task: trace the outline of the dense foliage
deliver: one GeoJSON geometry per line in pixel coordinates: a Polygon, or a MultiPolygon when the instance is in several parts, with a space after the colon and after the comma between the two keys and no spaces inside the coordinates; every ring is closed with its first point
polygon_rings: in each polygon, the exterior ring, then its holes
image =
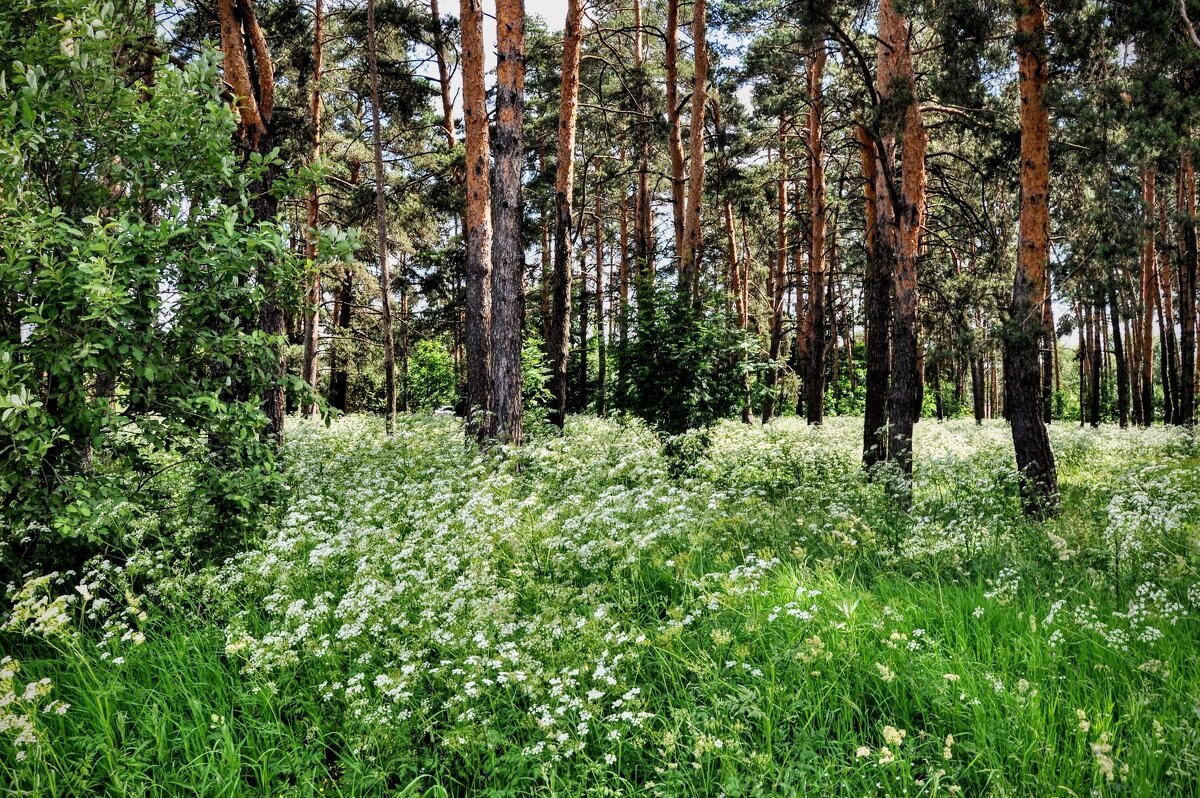
{"type": "Polygon", "coordinates": [[[149,552],[124,566],[97,558],[84,571],[48,574],[11,589],[0,697],[0,777],[19,794],[442,795],[763,795],[793,792],[841,795],[1195,795],[1197,663],[1197,481],[1190,438],[1174,430],[1054,429],[1065,495],[1062,516],[1045,525],[1024,520],[1003,425],[919,424],[913,512],[897,512],[884,479],[869,481],[857,467],[858,426],[835,420],[818,430],[783,421],[755,431],[724,423],[689,474],[674,479],[655,437],[640,426],[573,417],[564,437],[538,435],[515,459],[463,446],[461,426],[451,420],[404,417],[394,438],[366,419],[292,426],[286,455],[293,507],[258,543],[223,566],[197,571],[149,552]]]}

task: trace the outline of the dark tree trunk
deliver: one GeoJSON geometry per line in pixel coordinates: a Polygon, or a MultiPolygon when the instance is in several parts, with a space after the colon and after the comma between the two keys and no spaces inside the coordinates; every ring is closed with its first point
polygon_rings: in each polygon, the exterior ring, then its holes
{"type": "Polygon", "coordinates": [[[863,465],[868,468],[887,459],[887,388],[889,380],[889,315],[891,278],[888,261],[880,256],[881,243],[877,220],[877,160],[873,143],[865,127],[860,124],[856,127],[862,162],[865,197],[866,234],[865,241],[867,256],[863,285],[863,308],[866,337],[865,350],[866,389],[864,421],[863,465]]]}
{"type": "Polygon", "coordinates": [[[1116,367],[1117,397],[1119,426],[1123,428],[1128,427],[1130,419],[1130,382],[1125,348],[1123,343],[1121,325],[1121,315],[1116,290],[1110,279],[1109,288],[1110,318],[1112,347],[1114,352],[1116,367]]]}
{"type": "Polygon", "coordinates": [[[982,356],[975,356],[971,360],[972,393],[974,418],[977,424],[981,424],[986,416],[986,400],[984,380],[984,365],[982,356]]]}
{"type": "Polygon", "coordinates": [[[386,429],[388,435],[395,433],[397,400],[396,395],[395,345],[392,315],[392,291],[390,269],[386,207],[386,174],[384,168],[382,149],[382,134],[380,116],[380,93],[375,22],[375,0],[368,0],[367,11],[368,53],[371,93],[376,210],[376,252],[379,259],[379,273],[385,381],[385,407],[386,429]]]}
{"type": "MultiPolygon", "coordinates": [[[[347,411],[348,373],[344,357],[336,353],[340,347],[335,345],[334,352],[330,359],[331,376],[328,401],[330,406],[342,412],[347,411]]],[[[345,269],[336,304],[335,323],[339,336],[345,336],[349,331],[352,311],[353,293],[353,272],[349,269],[345,269]]]]}
{"type": "Polygon", "coordinates": [[[521,230],[523,218],[522,169],[524,154],[525,16],[524,0],[498,0],[496,7],[497,41],[497,79],[495,139],[493,267],[492,271],[491,386],[487,434],[502,443],[520,447],[523,441],[523,410],[521,358],[524,311],[524,283],[525,253],[521,230]]]}
{"type": "Polygon", "coordinates": [[[574,174],[574,156],[579,85],[579,69],[582,17],[582,0],[569,0],[564,28],[556,164],[553,279],[551,287],[551,312],[547,327],[547,348],[550,364],[550,389],[551,397],[549,422],[563,428],[567,411],[570,340],[573,247],[572,242],[574,174]]]}

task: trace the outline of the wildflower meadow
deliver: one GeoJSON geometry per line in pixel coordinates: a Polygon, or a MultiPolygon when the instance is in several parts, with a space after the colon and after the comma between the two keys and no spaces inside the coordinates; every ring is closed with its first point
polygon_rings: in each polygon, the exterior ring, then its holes
{"type": "MultiPolygon", "coordinates": [[[[674,439],[667,445],[640,423],[572,416],[562,437],[537,429],[519,452],[469,445],[454,418],[403,416],[392,438],[370,418],[292,423],[282,457],[288,502],[223,563],[203,564],[195,554],[186,512],[132,524],[136,554],[96,556],[82,570],[31,574],[7,586],[0,666],[0,792],[6,795],[393,796],[1190,796],[1200,794],[1200,623],[1200,497],[1193,440],[1188,430],[1052,427],[1063,509],[1048,522],[1026,519],[1005,425],[956,421],[919,423],[910,509],[897,509],[898,483],[885,466],[872,475],[859,468],[860,420],[835,418],[816,428],[788,418],[760,428],[730,422],[674,439]]],[[[173,475],[182,496],[190,475],[173,475]]]]}

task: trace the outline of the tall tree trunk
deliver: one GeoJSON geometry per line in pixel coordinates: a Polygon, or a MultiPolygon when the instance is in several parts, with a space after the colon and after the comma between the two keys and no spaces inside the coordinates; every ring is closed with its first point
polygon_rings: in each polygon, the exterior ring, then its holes
{"type": "MultiPolygon", "coordinates": [[[[345,356],[339,353],[340,344],[334,347],[330,359],[330,384],[328,401],[330,406],[342,412],[347,411],[348,385],[348,373],[345,356]]],[[[348,334],[351,320],[353,297],[353,271],[349,268],[345,268],[343,277],[335,303],[334,322],[339,338],[348,334]]]]}
{"type": "MultiPolygon", "coordinates": [[[[320,269],[318,263],[317,229],[319,225],[320,198],[319,187],[315,184],[311,187],[307,201],[307,240],[306,255],[311,271],[306,292],[303,335],[304,349],[302,368],[302,378],[312,391],[312,395],[305,403],[303,411],[306,416],[314,417],[318,410],[317,396],[320,376],[318,360],[319,336],[319,314],[322,297],[320,269]]],[[[313,131],[311,161],[320,160],[322,145],[322,110],[320,82],[322,78],[324,31],[323,0],[314,0],[314,33],[312,87],[310,103],[310,121],[313,131]]]]}
{"type": "Polygon", "coordinates": [[[523,410],[521,358],[524,311],[524,280],[525,252],[522,234],[523,211],[522,170],[524,158],[525,22],[525,0],[496,0],[497,43],[497,87],[496,91],[494,225],[492,282],[491,383],[488,424],[489,436],[502,443],[520,447],[523,441],[523,410]]]}
{"type": "Polygon", "coordinates": [[[667,0],[665,39],[666,99],[669,127],[668,144],[671,172],[672,215],[674,226],[674,252],[680,263],[680,281],[683,277],[682,264],[685,205],[684,165],[680,100],[678,94],[678,48],[679,0],[667,0]]]}
{"type": "Polygon", "coordinates": [[[1182,249],[1182,259],[1179,265],[1179,306],[1180,336],[1179,341],[1181,369],[1180,373],[1179,408],[1178,423],[1189,426],[1195,423],[1196,331],[1196,296],[1197,262],[1196,193],[1195,172],[1190,155],[1185,146],[1181,158],[1180,180],[1182,201],[1179,205],[1182,249]]]}
{"type": "Polygon", "coordinates": [[[1050,234],[1049,201],[1049,116],[1042,97],[1048,77],[1044,0],[1022,0],[1027,4],[1018,18],[1016,43],[1020,90],[1021,154],[1021,188],[1018,259],[1010,312],[1010,330],[1005,339],[1004,367],[1006,391],[1005,401],[1011,422],[1017,468],[1022,478],[1026,514],[1041,515],[1055,512],[1058,492],[1056,468],[1046,427],[1040,414],[1039,342],[1046,337],[1040,301],[1047,295],[1050,234]]]}
{"type": "MultiPolygon", "coordinates": [[[[731,199],[726,198],[724,205],[724,217],[729,259],[731,293],[733,297],[738,332],[745,336],[748,326],[748,309],[744,292],[741,259],[739,260],[735,226],[731,199]]],[[[750,423],[752,415],[750,392],[749,372],[746,368],[747,353],[743,352],[739,365],[742,370],[742,406],[741,415],[743,423],[750,423]]]]}
{"type": "Polygon", "coordinates": [[[1176,390],[1178,382],[1177,353],[1175,343],[1174,314],[1171,298],[1171,286],[1169,264],[1171,248],[1168,244],[1166,197],[1162,193],[1158,197],[1157,221],[1159,236],[1164,245],[1158,256],[1153,277],[1155,281],[1154,297],[1159,329],[1160,359],[1160,375],[1164,396],[1164,424],[1174,424],[1176,417],[1176,390]]]}
{"type": "Polygon", "coordinates": [[[490,146],[484,77],[483,0],[460,0],[464,126],[466,139],[466,352],[468,433],[480,436],[486,432],[486,427],[476,415],[489,409],[491,388],[491,354],[490,349],[492,312],[491,289],[492,249],[492,213],[490,193],[490,146]]]}
{"type": "Polygon", "coordinates": [[[598,353],[598,364],[596,401],[597,415],[603,417],[606,411],[605,402],[607,363],[604,310],[604,287],[603,283],[604,267],[603,223],[600,186],[598,184],[595,193],[595,238],[596,258],[595,335],[598,353]]]}
{"type": "Polygon", "coordinates": [[[1121,428],[1127,428],[1130,420],[1130,384],[1128,366],[1121,328],[1121,315],[1118,296],[1115,286],[1115,281],[1110,278],[1108,289],[1110,312],[1111,338],[1116,366],[1117,395],[1119,424],[1121,428]]]}
{"type": "MultiPolygon", "coordinates": [[[[629,203],[629,194],[623,186],[619,208],[620,220],[620,228],[617,324],[618,339],[617,380],[615,400],[616,409],[623,413],[627,406],[627,368],[626,357],[628,338],[630,272],[629,203]]],[[[625,152],[622,148],[622,161],[624,166],[625,152]]]]}
{"type": "Polygon", "coordinates": [[[911,22],[896,10],[893,0],[881,0],[879,15],[880,35],[878,89],[883,116],[880,123],[889,145],[884,149],[888,160],[880,169],[879,203],[888,206],[891,213],[889,237],[894,297],[892,331],[891,393],[889,399],[890,438],[887,457],[909,476],[912,471],[912,430],[916,418],[918,327],[917,317],[919,298],[916,270],[919,242],[925,214],[925,154],[927,138],[918,101],[910,47],[911,22]],[[894,145],[897,134],[903,167],[900,185],[895,182],[896,150],[894,145]]]}
{"type": "Polygon", "coordinates": [[[1091,348],[1089,359],[1089,365],[1091,369],[1089,380],[1089,400],[1090,408],[1089,412],[1090,422],[1093,427],[1098,427],[1101,419],[1101,401],[1103,381],[1103,370],[1105,355],[1101,340],[1103,326],[1098,307],[1089,307],[1090,331],[1089,335],[1091,348]]]}
{"type": "MultiPolygon", "coordinates": [[[[638,301],[638,313],[645,319],[649,318],[655,270],[654,264],[653,217],[650,198],[649,175],[650,137],[649,125],[645,116],[648,110],[644,87],[639,83],[638,100],[639,110],[642,114],[637,121],[638,176],[634,215],[635,223],[635,273],[634,286],[638,301]]],[[[640,0],[634,0],[634,63],[639,72],[643,68],[644,58],[642,9],[640,0]]]]}
{"type": "Polygon", "coordinates": [[[1153,422],[1153,324],[1156,307],[1157,283],[1156,279],[1157,257],[1155,250],[1155,212],[1156,208],[1155,193],[1155,172],[1150,166],[1143,171],[1143,204],[1146,217],[1140,278],[1141,300],[1141,311],[1138,319],[1140,327],[1140,346],[1142,425],[1149,428],[1153,422]]]}
{"type": "Polygon", "coordinates": [[[971,360],[972,393],[974,418],[977,425],[981,425],[986,413],[986,398],[984,388],[984,363],[981,355],[974,355],[971,360]]]}
{"type": "Polygon", "coordinates": [[[574,172],[574,157],[579,84],[579,65],[582,18],[582,0],[569,0],[564,28],[556,166],[554,276],[551,293],[551,312],[547,344],[550,363],[550,386],[551,400],[549,421],[562,429],[567,409],[568,373],[570,338],[573,246],[572,241],[572,215],[574,172]]]}
{"type": "Polygon", "coordinates": [[[368,0],[367,11],[368,53],[370,73],[376,209],[376,250],[379,258],[382,332],[383,338],[386,403],[386,428],[389,435],[395,432],[397,406],[395,362],[395,345],[392,316],[391,299],[392,290],[389,259],[386,196],[386,176],[384,168],[382,149],[382,136],[379,105],[380,99],[377,40],[375,22],[375,0],[368,0]]]}
{"type": "MultiPolygon", "coordinates": [[[[576,395],[572,404],[577,413],[585,411],[589,400],[588,369],[589,365],[588,350],[588,319],[589,315],[587,251],[582,247],[583,225],[581,220],[580,227],[581,249],[579,255],[579,269],[580,273],[579,290],[579,355],[577,363],[577,384],[576,395]]],[[[586,173],[583,178],[586,182],[586,173]]]]}
{"type": "Polygon", "coordinates": [[[410,325],[411,287],[406,283],[402,287],[400,313],[401,330],[400,337],[401,341],[400,354],[400,393],[399,397],[400,409],[405,412],[411,412],[411,395],[409,367],[410,353],[410,325]]]}
{"type": "Polygon", "coordinates": [[[779,122],[779,173],[777,189],[778,221],[776,253],[767,275],[767,295],[770,318],[768,353],[768,362],[765,380],[767,386],[762,413],[762,423],[766,424],[774,418],[777,399],[775,388],[778,382],[779,370],[777,363],[780,354],[783,334],[782,330],[783,302],[786,283],[788,251],[787,220],[788,210],[787,199],[788,163],[786,153],[785,121],[781,118],[779,122]]]}
{"type": "Polygon", "coordinates": [[[1057,344],[1057,337],[1054,325],[1052,303],[1052,280],[1047,272],[1044,288],[1044,293],[1039,302],[1043,319],[1044,337],[1040,347],[1041,353],[1041,409],[1043,420],[1046,424],[1051,424],[1053,415],[1054,377],[1054,367],[1057,344]]]}
{"type": "Polygon", "coordinates": [[[704,163],[704,137],[708,62],[706,36],[706,0],[694,0],[693,13],[694,69],[689,137],[689,160],[688,193],[684,224],[683,248],[680,254],[680,292],[695,307],[699,306],[699,282],[702,236],[700,216],[703,193],[704,163]]]}
{"type": "Polygon", "coordinates": [[[827,205],[826,196],[822,121],[823,95],[822,83],[827,55],[823,40],[809,60],[807,76],[810,103],[808,125],[808,183],[811,220],[808,261],[809,273],[809,293],[807,333],[809,337],[805,378],[807,424],[822,424],[824,415],[825,377],[825,242],[827,205]]]}
{"type": "Polygon", "coordinates": [[[447,147],[452,150],[456,143],[452,118],[453,109],[450,88],[449,72],[445,55],[445,38],[438,0],[430,0],[430,6],[433,40],[433,47],[438,69],[439,85],[439,91],[442,109],[442,127],[447,139],[447,147]]]}
{"type": "Polygon", "coordinates": [[[864,415],[863,464],[867,469],[887,459],[887,388],[890,376],[889,339],[890,270],[888,261],[881,250],[885,246],[878,216],[878,161],[874,143],[862,122],[855,125],[862,163],[865,204],[866,231],[864,241],[867,256],[863,283],[863,304],[866,339],[865,346],[866,391],[864,415]]]}

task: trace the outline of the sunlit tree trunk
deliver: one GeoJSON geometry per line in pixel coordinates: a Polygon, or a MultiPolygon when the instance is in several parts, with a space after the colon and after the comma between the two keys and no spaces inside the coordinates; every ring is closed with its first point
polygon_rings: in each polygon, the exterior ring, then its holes
{"type": "Polygon", "coordinates": [[[879,49],[878,90],[882,112],[881,135],[887,142],[877,190],[879,205],[887,207],[890,217],[885,220],[881,211],[877,224],[888,226],[889,255],[892,262],[893,304],[888,458],[909,475],[912,469],[912,432],[917,413],[916,400],[918,385],[918,310],[919,296],[916,275],[918,247],[924,221],[926,176],[925,165],[926,134],[918,101],[910,48],[911,24],[895,7],[893,0],[881,0],[879,15],[880,45],[879,49]],[[903,165],[900,184],[896,182],[896,143],[903,165]]]}
{"type": "Polygon", "coordinates": [[[569,0],[563,34],[562,70],[556,165],[554,237],[555,241],[553,278],[551,290],[551,313],[548,325],[547,345],[550,363],[550,422],[560,427],[564,425],[567,406],[570,337],[573,246],[572,241],[572,213],[574,177],[574,157],[579,84],[579,63],[582,26],[582,0],[569,0]]]}
{"type": "Polygon", "coordinates": [[[1009,414],[1018,471],[1022,474],[1026,513],[1034,514],[1054,513],[1058,490],[1055,463],[1046,427],[1040,413],[1039,342],[1046,336],[1040,302],[1047,292],[1050,235],[1049,198],[1049,117],[1042,96],[1048,77],[1044,0],[1021,0],[1027,4],[1018,18],[1016,43],[1020,89],[1021,157],[1021,194],[1017,266],[1010,311],[1011,328],[1005,339],[1004,369],[1006,390],[1005,404],[1009,414]]]}
{"type": "Polygon", "coordinates": [[[466,142],[466,356],[468,433],[479,435],[486,430],[475,416],[489,408],[491,385],[491,320],[492,218],[490,176],[490,144],[484,80],[483,23],[482,0],[460,0],[460,14],[463,84],[463,107],[466,142]]]}

